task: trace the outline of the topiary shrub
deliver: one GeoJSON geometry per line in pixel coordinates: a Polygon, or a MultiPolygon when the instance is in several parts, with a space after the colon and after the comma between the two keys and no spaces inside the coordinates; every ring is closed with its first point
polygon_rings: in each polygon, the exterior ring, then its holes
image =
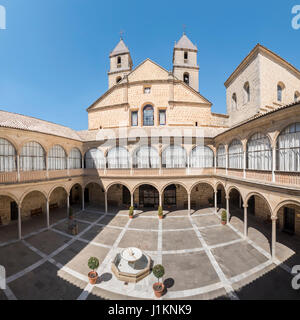
{"type": "Polygon", "coordinates": [[[158,280],[159,283],[159,279],[163,277],[165,273],[164,267],[162,265],[158,264],[159,265],[155,265],[152,270],[153,274],[158,280]]]}
{"type": "Polygon", "coordinates": [[[134,207],[132,206],[130,206],[129,211],[129,216],[133,216],[134,211],[134,207]]]}
{"type": "Polygon", "coordinates": [[[221,216],[221,220],[225,222],[227,221],[227,214],[226,210],[223,210],[221,216]]]}
{"type": "Polygon", "coordinates": [[[99,266],[99,260],[95,257],[91,257],[88,261],[88,266],[91,270],[95,271],[99,266]]]}
{"type": "Polygon", "coordinates": [[[163,210],[162,206],[159,206],[158,209],[158,216],[162,217],[163,215],[163,210]]]}

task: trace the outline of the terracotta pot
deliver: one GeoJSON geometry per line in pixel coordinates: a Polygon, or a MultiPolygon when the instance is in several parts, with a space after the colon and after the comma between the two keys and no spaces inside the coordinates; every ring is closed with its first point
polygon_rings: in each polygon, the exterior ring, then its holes
{"type": "Polygon", "coordinates": [[[133,219],[133,216],[129,215],[129,219],[133,219]]]}
{"type": "Polygon", "coordinates": [[[159,219],[163,219],[163,216],[159,216],[159,219]]]}
{"type": "Polygon", "coordinates": [[[98,276],[97,272],[93,271],[89,272],[88,276],[90,284],[95,285],[97,281],[98,277],[98,276]]]}
{"type": "Polygon", "coordinates": [[[163,295],[165,288],[165,287],[162,283],[156,282],[155,284],[154,282],[153,289],[156,297],[159,298],[163,295]],[[160,288],[159,290],[155,288],[157,286],[161,286],[161,290],[160,288]]]}
{"type": "Polygon", "coordinates": [[[225,221],[221,221],[222,225],[226,225],[228,223],[225,221]]]}

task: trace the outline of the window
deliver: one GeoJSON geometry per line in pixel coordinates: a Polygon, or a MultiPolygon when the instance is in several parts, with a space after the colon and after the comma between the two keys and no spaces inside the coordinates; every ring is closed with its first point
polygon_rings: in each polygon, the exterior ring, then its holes
{"type": "Polygon", "coordinates": [[[213,167],[214,161],[214,157],[213,152],[209,147],[205,146],[197,146],[191,151],[190,166],[193,168],[209,168],[213,167]]]}
{"type": "Polygon", "coordinates": [[[300,172],[300,123],[294,123],[282,131],[278,138],[277,145],[277,169],[281,171],[289,171],[300,172]]]}
{"type": "Polygon", "coordinates": [[[121,58],[120,55],[117,59],[117,63],[119,67],[121,64],[121,58]]]}
{"type": "Polygon", "coordinates": [[[82,167],[82,158],[80,150],[76,148],[73,148],[70,153],[69,158],[69,169],[81,169],[82,167]]]}
{"type": "Polygon", "coordinates": [[[232,107],[232,111],[236,111],[237,109],[237,98],[236,93],[233,93],[232,98],[232,104],[231,102],[232,107]]]}
{"type": "Polygon", "coordinates": [[[243,167],[243,152],[242,143],[238,140],[236,139],[232,141],[228,149],[228,166],[229,168],[238,169],[242,169],[243,167]]]}
{"type": "Polygon", "coordinates": [[[108,168],[115,169],[129,169],[130,167],[129,155],[128,150],[122,147],[116,147],[109,150],[107,157],[107,162],[108,168]]]}
{"type": "Polygon", "coordinates": [[[189,74],[188,73],[184,73],[183,77],[183,81],[188,85],[189,85],[189,74]]]}
{"type": "Polygon", "coordinates": [[[246,82],[244,85],[244,104],[248,103],[249,101],[250,103],[250,89],[249,82],[246,82]]]}
{"type": "Polygon", "coordinates": [[[277,86],[277,99],[280,103],[281,102],[283,101],[283,97],[284,85],[283,83],[279,83],[277,86]]]}
{"type": "Polygon", "coordinates": [[[271,170],[272,168],[272,152],[270,144],[268,137],[259,133],[255,133],[249,140],[247,144],[247,168],[249,169],[260,170],[271,170]]]}
{"type": "Polygon", "coordinates": [[[217,150],[217,167],[220,168],[225,168],[226,166],[226,152],[225,147],[224,145],[220,145],[217,150]]]}
{"type": "Polygon", "coordinates": [[[300,101],[300,94],[297,90],[294,95],[294,100],[295,102],[300,101]]]}
{"type": "Polygon", "coordinates": [[[143,125],[146,126],[153,126],[154,124],[154,111],[152,106],[150,105],[146,105],[143,109],[143,125]]]}
{"type": "Polygon", "coordinates": [[[136,111],[132,111],[131,114],[131,126],[138,126],[138,112],[136,111]]]}
{"type": "Polygon", "coordinates": [[[159,125],[166,125],[166,110],[159,110],[159,125]]]}
{"type": "Polygon", "coordinates": [[[14,147],[8,140],[1,138],[0,139],[0,172],[7,172],[16,171],[16,152],[14,147]]]}
{"type": "Polygon", "coordinates": [[[49,152],[48,157],[48,166],[49,170],[63,170],[67,169],[67,159],[66,154],[63,148],[59,145],[54,145],[49,152]]]}
{"type": "Polygon", "coordinates": [[[32,171],[45,170],[46,166],[45,163],[45,154],[44,150],[40,144],[36,142],[28,142],[23,146],[20,157],[20,169],[23,171],[32,171]]]}
{"type": "Polygon", "coordinates": [[[96,148],[95,148],[88,150],[85,155],[85,168],[90,169],[101,169],[105,168],[106,164],[105,158],[103,152],[100,150],[96,148]]]}
{"type": "Polygon", "coordinates": [[[117,85],[122,79],[121,77],[117,77],[116,80],[117,85]]]}
{"type": "Polygon", "coordinates": [[[159,156],[157,150],[152,147],[148,146],[141,146],[141,147],[137,149],[134,155],[133,160],[133,167],[136,168],[159,168],[159,156]]]}
{"type": "Polygon", "coordinates": [[[185,149],[180,146],[173,145],[168,147],[163,151],[162,156],[162,166],[165,168],[184,168],[186,167],[186,163],[187,157],[185,149]]]}
{"type": "Polygon", "coordinates": [[[144,94],[150,94],[151,92],[151,87],[145,87],[144,90],[144,94]]]}
{"type": "Polygon", "coordinates": [[[187,62],[188,58],[188,52],[184,52],[184,61],[187,62]]]}

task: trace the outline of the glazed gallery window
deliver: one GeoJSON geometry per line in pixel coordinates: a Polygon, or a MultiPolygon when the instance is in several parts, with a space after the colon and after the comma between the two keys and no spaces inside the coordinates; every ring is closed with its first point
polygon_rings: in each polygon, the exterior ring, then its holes
{"type": "Polygon", "coordinates": [[[146,105],[143,109],[143,125],[146,126],[153,126],[154,124],[154,111],[153,106],[149,105],[146,105]]]}
{"type": "Polygon", "coordinates": [[[162,166],[165,168],[184,168],[186,167],[187,159],[187,155],[185,149],[180,146],[169,146],[163,151],[162,156],[162,166]]]}
{"type": "Polygon", "coordinates": [[[192,150],[190,160],[190,166],[193,168],[209,168],[213,167],[214,161],[214,157],[213,152],[209,147],[203,146],[205,147],[197,146],[192,150]]]}
{"type": "Polygon", "coordinates": [[[69,158],[69,169],[81,169],[82,167],[82,158],[80,150],[76,148],[73,148],[70,153],[69,158]]]}
{"type": "Polygon", "coordinates": [[[159,125],[166,125],[166,110],[159,110],[159,125]]]}
{"type": "Polygon", "coordinates": [[[32,171],[45,170],[46,166],[45,159],[45,152],[41,145],[39,143],[35,142],[29,142],[24,145],[21,152],[20,157],[20,170],[25,171],[32,171]]]}
{"type": "Polygon", "coordinates": [[[137,111],[133,111],[132,113],[131,111],[131,126],[138,126],[138,113],[137,111]]]}
{"type": "Polygon", "coordinates": [[[272,170],[272,152],[270,144],[268,137],[259,133],[255,133],[249,140],[247,144],[247,169],[262,170],[272,170]]]}
{"type": "Polygon", "coordinates": [[[1,138],[0,139],[0,172],[7,172],[16,171],[16,152],[14,147],[8,140],[1,138]]]}
{"type": "Polygon", "coordinates": [[[217,150],[217,167],[220,168],[225,168],[226,166],[226,154],[225,147],[224,145],[220,145],[217,150]]]}
{"type": "Polygon", "coordinates": [[[128,168],[130,168],[130,164],[129,155],[128,151],[124,148],[122,147],[115,147],[108,152],[107,158],[107,162],[108,168],[116,169],[119,168],[123,169],[128,168]]]}
{"type": "Polygon", "coordinates": [[[228,151],[228,166],[229,168],[238,169],[242,169],[243,167],[243,151],[242,144],[239,140],[235,139],[236,140],[233,140],[229,146],[228,151]]]}
{"type": "Polygon", "coordinates": [[[103,153],[101,150],[94,148],[89,150],[88,150],[85,155],[85,168],[90,169],[102,169],[106,167],[106,161],[103,153]]]}
{"type": "Polygon", "coordinates": [[[278,84],[277,87],[277,100],[280,102],[282,102],[283,98],[283,94],[284,86],[282,84],[278,84]]]}
{"type": "Polygon", "coordinates": [[[159,168],[159,156],[157,150],[152,147],[146,146],[141,146],[141,147],[137,149],[134,155],[133,160],[133,167],[136,168],[159,168]]]}
{"type": "Polygon", "coordinates": [[[67,159],[66,154],[63,148],[60,145],[56,145],[50,149],[48,156],[48,166],[49,170],[63,170],[67,169],[67,159]]]}
{"type": "Polygon", "coordinates": [[[151,87],[145,87],[144,90],[144,94],[150,94],[151,92],[151,87]]]}
{"type": "Polygon", "coordinates": [[[278,138],[277,145],[277,169],[281,171],[289,171],[300,172],[300,123],[296,123],[289,126],[281,132],[278,138]]]}

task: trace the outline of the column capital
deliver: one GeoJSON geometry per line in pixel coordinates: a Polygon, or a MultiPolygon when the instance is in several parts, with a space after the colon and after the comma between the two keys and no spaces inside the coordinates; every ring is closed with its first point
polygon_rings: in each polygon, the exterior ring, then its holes
{"type": "Polygon", "coordinates": [[[230,200],[230,196],[226,196],[226,198],[225,196],[226,200],[230,200]]]}
{"type": "Polygon", "coordinates": [[[273,215],[272,214],[271,219],[272,221],[276,220],[275,221],[279,218],[278,217],[273,215]]]}
{"type": "Polygon", "coordinates": [[[243,204],[244,209],[245,208],[248,208],[248,204],[243,204]]]}

